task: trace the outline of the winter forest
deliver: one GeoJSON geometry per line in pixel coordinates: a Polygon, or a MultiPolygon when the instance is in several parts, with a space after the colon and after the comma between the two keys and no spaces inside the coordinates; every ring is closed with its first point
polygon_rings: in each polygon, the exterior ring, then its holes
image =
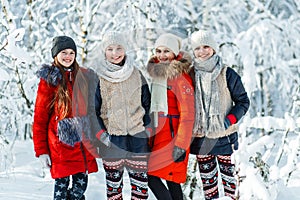
{"type": "MultiPolygon", "coordinates": [[[[104,33],[112,30],[126,33],[137,65],[144,72],[146,62],[152,53],[154,41],[161,32],[172,32],[183,38],[183,50],[191,52],[188,38],[193,31],[203,28],[212,30],[219,45],[220,53],[226,64],[234,68],[241,76],[251,102],[250,109],[240,123],[239,137],[240,145],[239,150],[234,153],[234,158],[237,168],[239,199],[258,199],[271,200],[279,199],[280,194],[293,184],[293,177],[300,178],[300,164],[299,158],[300,148],[300,1],[296,0],[153,0],[94,1],[90,0],[13,0],[1,0],[0,25],[0,167],[0,182],[6,182],[10,177],[16,162],[14,151],[18,147],[19,141],[31,142],[32,135],[31,128],[38,79],[35,74],[42,64],[52,62],[50,49],[53,36],[70,35],[77,43],[78,61],[81,66],[93,68],[97,62],[98,46],[104,33]]],[[[187,199],[201,199],[201,182],[198,177],[195,159],[191,155],[187,182],[182,186],[187,199]]],[[[0,195],[5,191],[5,185],[1,184],[0,195]]],[[[34,151],[31,147],[25,151],[34,151]]]]}

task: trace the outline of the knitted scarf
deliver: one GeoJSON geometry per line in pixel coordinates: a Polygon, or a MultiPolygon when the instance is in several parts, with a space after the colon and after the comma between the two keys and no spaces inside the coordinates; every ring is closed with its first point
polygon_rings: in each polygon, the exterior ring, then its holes
{"type": "Polygon", "coordinates": [[[217,132],[222,130],[222,124],[224,120],[221,116],[220,105],[219,89],[217,81],[217,78],[223,68],[222,59],[216,54],[207,60],[203,61],[196,59],[194,60],[195,76],[195,98],[196,112],[194,128],[193,133],[203,133],[206,135],[213,132],[217,132]]]}
{"type": "Polygon", "coordinates": [[[163,112],[166,114],[168,113],[167,94],[167,79],[155,78],[152,79],[151,92],[151,105],[150,112],[163,112]]]}
{"type": "Polygon", "coordinates": [[[151,90],[151,102],[150,113],[153,112],[154,114],[154,126],[157,127],[158,125],[158,112],[164,112],[164,114],[167,114],[168,112],[167,93],[167,79],[155,78],[152,79],[151,90]]]}
{"type": "Polygon", "coordinates": [[[126,59],[124,65],[119,65],[113,64],[109,62],[105,59],[101,62],[101,65],[98,70],[100,77],[101,77],[108,81],[113,82],[121,82],[128,79],[132,73],[134,69],[134,67],[132,61],[133,60],[128,57],[124,58],[126,59]]]}
{"type": "Polygon", "coordinates": [[[165,63],[159,62],[157,56],[152,56],[148,62],[147,67],[147,71],[150,75],[152,84],[151,85],[151,105],[150,112],[154,112],[154,118],[153,122],[155,127],[159,126],[158,125],[158,112],[163,112],[166,114],[168,113],[167,90],[167,85],[168,79],[172,79],[178,77],[184,73],[188,73],[192,62],[192,58],[189,54],[181,51],[178,55],[177,59],[172,60],[170,63],[165,63]]]}

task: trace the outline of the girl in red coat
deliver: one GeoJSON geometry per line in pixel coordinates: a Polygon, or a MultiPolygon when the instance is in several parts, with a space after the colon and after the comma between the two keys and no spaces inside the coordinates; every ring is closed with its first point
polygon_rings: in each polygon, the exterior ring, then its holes
{"type": "Polygon", "coordinates": [[[154,134],[150,142],[152,147],[149,162],[148,176],[149,186],[158,200],[183,200],[183,194],[180,183],[186,182],[186,175],[189,151],[189,147],[191,140],[194,117],[194,91],[191,78],[188,74],[192,61],[191,56],[184,52],[180,52],[181,43],[181,39],[175,35],[168,33],[162,35],[156,40],[155,47],[155,55],[151,57],[148,63],[147,69],[152,79],[151,92],[151,112],[153,112],[155,129],[154,134]],[[168,188],[164,185],[161,179],[166,180],[168,188]]]}
{"type": "Polygon", "coordinates": [[[68,199],[75,200],[81,200],[85,199],[84,194],[87,188],[88,176],[87,174],[98,170],[96,161],[92,154],[88,150],[87,145],[83,145],[86,140],[82,133],[88,131],[87,122],[87,107],[85,103],[88,96],[86,86],[86,77],[91,71],[81,68],[76,61],[76,46],[72,38],[65,36],[58,36],[53,39],[53,45],[51,52],[54,59],[52,65],[43,65],[37,74],[40,79],[35,105],[33,128],[33,138],[35,154],[39,159],[44,167],[50,168],[51,176],[55,179],[54,192],[54,200],[68,199]],[[70,178],[72,178],[72,185],[70,185],[70,178]],[[77,88],[76,92],[73,88],[77,88]]]}

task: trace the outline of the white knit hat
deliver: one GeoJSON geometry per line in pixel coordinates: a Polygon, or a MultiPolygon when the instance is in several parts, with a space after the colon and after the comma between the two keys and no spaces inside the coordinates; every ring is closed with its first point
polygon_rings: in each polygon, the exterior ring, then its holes
{"type": "Polygon", "coordinates": [[[192,32],[191,39],[191,44],[193,51],[196,47],[203,46],[209,46],[214,49],[217,54],[218,48],[218,46],[215,40],[214,39],[212,34],[208,31],[202,30],[200,30],[193,33],[192,32]]]}
{"type": "Polygon", "coordinates": [[[165,33],[165,34],[160,35],[158,39],[156,40],[155,44],[155,48],[162,46],[166,47],[173,51],[173,53],[177,56],[180,50],[181,46],[181,38],[173,34],[169,33],[165,33]]]}
{"type": "Polygon", "coordinates": [[[110,45],[121,45],[125,50],[126,51],[128,47],[128,44],[126,40],[124,35],[118,32],[112,31],[105,33],[102,40],[102,47],[103,51],[110,45]]]}

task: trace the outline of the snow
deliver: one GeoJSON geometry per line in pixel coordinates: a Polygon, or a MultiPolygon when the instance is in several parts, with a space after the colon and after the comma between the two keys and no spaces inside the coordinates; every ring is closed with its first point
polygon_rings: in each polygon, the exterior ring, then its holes
{"type": "Polygon", "coordinates": [[[22,40],[25,33],[25,29],[24,28],[20,28],[20,29],[13,30],[13,32],[7,36],[7,45],[6,49],[9,54],[11,54],[12,58],[15,59],[16,59],[17,64],[23,62],[29,63],[33,61],[32,60],[28,52],[16,45],[18,41],[20,41],[22,40]]]}
{"type": "Polygon", "coordinates": [[[291,117],[286,113],[285,116],[285,118],[277,118],[272,116],[258,117],[252,118],[251,125],[250,123],[249,127],[254,127],[264,129],[267,131],[278,130],[287,130],[294,131],[296,127],[295,126],[295,122],[293,118],[291,117]]]}
{"type": "Polygon", "coordinates": [[[0,81],[7,81],[11,79],[10,75],[3,69],[0,68],[0,81]]]}
{"type": "MultiPolygon", "coordinates": [[[[48,169],[43,169],[38,159],[34,155],[33,144],[31,140],[17,140],[13,149],[12,153],[13,157],[13,163],[9,171],[0,173],[0,200],[51,200],[53,197],[54,179],[52,179],[48,169]]],[[[89,175],[89,182],[87,190],[85,195],[87,200],[105,199],[106,195],[105,174],[102,165],[101,158],[96,161],[98,162],[99,170],[97,173],[93,173],[89,175]]],[[[128,175],[125,170],[124,177],[124,183],[123,196],[125,200],[130,198],[130,185],[128,175]]],[[[151,193],[149,199],[155,199],[151,193]]]]}
{"type": "MultiPolygon", "coordinates": [[[[238,55],[234,54],[230,51],[224,51],[224,58],[231,58],[228,64],[243,65],[242,80],[251,100],[251,107],[240,126],[240,148],[233,155],[233,161],[237,166],[238,174],[241,181],[238,189],[241,200],[265,200],[300,199],[300,164],[299,160],[300,142],[300,122],[299,113],[300,109],[299,90],[299,23],[299,1],[285,1],[291,8],[286,7],[284,11],[292,15],[288,18],[271,15],[267,7],[263,5],[262,1],[251,1],[247,2],[248,7],[252,7],[252,11],[245,10],[244,5],[232,0],[218,4],[216,0],[214,7],[215,12],[211,20],[212,27],[216,28],[217,38],[225,37],[229,42],[233,42],[238,48],[238,55]],[[275,106],[280,106],[280,113],[276,112],[275,106]],[[270,101],[264,101],[263,97],[268,97],[270,101]],[[218,8],[223,10],[227,13],[221,12],[218,8]],[[269,111],[272,115],[268,116],[269,111]]],[[[25,108],[24,99],[18,96],[20,92],[17,84],[21,83],[30,102],[35,100],[36,78],[33,74],[42,61],[46,61],[49,56],[49,46],[53,35],[66,34],[72,35],[79,42],[78,46],[85,48],[89,51],[89,57],[92,61],[97,54],[93,55],[92,51],[99,41],[99,37],[107,30],[126,30],[131,28],[131,24],[138,22],[137,28],[147,28],[152,31],[172,30],[173,23],[178,24],[173,16],[189,16],[184,10],[193,13],[194,19],[198,23],[190,25],[199,28],[202,22],[198,17],[202,14],[202,6],[191,6],[186,10],[179,1],[172,3],[173,7],[165,6],[172,1],[153,1],[151,5],[136,2],[135,6],[142,8],[147,5],[150,20],[146,20],[140,12],[135,16],[130,12],[135,10],[130,8],[132,1],[125,1],[124,5],[116,1],[120,7],[116,13],[114,2],[106,1],[95,2],[87,1],[85,5],[79,5],[82,10],[69,8],[56,9],[56,5],[63,6],[60,1],[37,1],[24,13],[24,5],[15,1],[2,1],[8,12],[7,19],[11,19],[12,23],[6,24],[5,20],[1,20],[3,26],[1,36],[1,55],[0,82],[2,86],[0,102],[1,106],[0,161],[0,200],[48,200],[52,199],[54,182],[47,170],[42,168],[38,160],[34,155],[32,140],[14,139],[17,134],[23,133],[25,123],[31,124],[32,108],[25,108]],[[25,19],[30,9],[33,16],[33,21],[25,19]],[[20,80],[15,79],[17,68],[22,76],[20,80]],[[89,41],[89,46],[82,46],[81,41],[89,41]],[[78,24],[78,15],[82,16],[82,23],[78,24]],[[81,31],[89,33],[88,35],[80,35],[81,31]],[[50,15],[44,15],[44,10],[49,11],[50,15]],[[15,8],[16,12],[10,12],[10,8],[15,8]],[[68,13],[67,17],[61,17],[63,13],[68,13]],[[165,16],[177,10],[174,15],[165,16]],[[33,32],[28,31],[30,25],[33,32]],[[102,13],[98,17],[95,13],[102,13]]],[[[98,159],[99,171],[89,175],[89,182],[86,196],[88,200],[105,199],[106,193],[105,177],[101,159],[98,159]]],[[[128,176],[125,170],[124,179],[124,200],[130,199],[130,186],[128,176]]],[[[202,193],[199,189],[194,193],[194,200],[203,200],[202,193]]],[[[137,50],[138,59],[146,63],[145,53],[137,50]]],[[[147,31],[148,40],[153,40],[156,35],[147,31]]],[[[144,45],[144,34],[140,34],[139,42],[144,45]]],[[[269,1],[277,7],[282,8],[277,1],[269,1]]],[[[191,185],[187,185],[185,193],[189,192],[191,185]]],[[[154,200],[153,195],[150,191],[150,200],[154,200]]],[[[188,26],[181,26],[185,31],[188,26]]],[[[229,198],[220,197],[224,200],[229,198]]]]}
{"type": "MultiPolygon", "coordinates": [[[[5,200],[42,200],[48,200],[52,199],[54,180],[52,179],[48,170],[42,168],[38,160],[34,155],[33,144],[31,140],[16,140],[11,153],[13,160],[9,170],[0,172],[0,199],[5,200]]],[[[247,177],[239,188],[242,198],[240,199],[265,199],[263,200],[272,199],[280,200],[285,199],[299,199],[300,193],[300,185],[299,181],[300,177],[300,162],[295,165],[290,163],[296,158],[290,157],[289,156],[285,166],[281,168],[274,166],[270,167],[270,182],[273,182],[267,190],[262,178],[258,178],[256,169],[250,167],[247,158],[255,152],[259,152],[266,144],[270,149],[276,138],[269,136],[264,136],[254,143],[247,147],[247,152],[235,152],[235,158],[241,162],[243,162],[239,164],[241,176],[244,173],[247,177]],[[284,177],[292,170],[294,170],[287,186],[286,187],[280,177],[284,177]],[[257,197],[253,198],[253,193],[257,194],[257,197]],[[237,158],[238,155],[243,158],[237,158]]],[[[92,200],[101,199],[105,199],[105,192],[106,188],[104,171],[102,165],[101,159],[97,159],[99,171],[89,175],[89,182],[86,194],[87,199],[92,200]]],[[[130,199],[130,185],[127,172],[124,172],[124,199],[130,199]]],[[[296,139],[290,142],[292,149],[297,150],[296,139]]],[[[155,199],[152,193],[150,192],[149,200],[153,200],[155,199]]],[[[201,196],[195,196],[194,200],[203,200],[201,196]]],[[[225,197],[219,198],[223,200],[229,199],[225,197]]],[[[243,144],[241,144],[241,149],[244,150],[243,144]]]]}
{"type": "MultiPolygon", "coordinates": [[[[241,200],[266,200],[299,199],[300,193],[300,162],[298,161],[300,142],[300,138],[299,129],[300,119],[291,117],[287,112],[284,117],[280,118],[272,116],[258,116],[251,119],[249,116],[245,116],[240,127],[241,140],[239,150],[234,153],[233,160],[236,164],[238,168],[239,176],[243,179],[238,189],[241,200]],[[256,135],[252,132],[251,137],[245,137],[246,133],[249,128],[256,130],[264,130],[267,132],[272,132],[272,135],[256,135]],[[265,173],[264,176],[260,176],[261,171],[265,173]],[[248,161],[252,159],[253,162],[248,161]]],[[[41,200],[52,200],[54,181],[47,170],[42,168],[38,160],[34,155],[32,140],[15,140],[13,147],[8,145],[3,145],[0,137],[0,199],[7,200],[41,200]]],[[[98,159],[99,171],[89,175],[89,182],[86,196],[88,200],[105,199],[106,193],[105,176],[101,161],[101,159],[98,159]]],[[[124,187],[123,194],[125,200],[130,199],[130,185],[128,175],[125,170],[124,179],[124,187]]],[[[243,76],[243,79],[247,86],[249,94],[254,90],[251,86],[253,82],[250,77],[243,76]]],[[[10,78],[8,74],[2,69],[0,69],[0,80],[6,80],[10,78]]],[[[203,200],[202,193],[198,191],[193,199],[196,200],[203,200]]],[[[16,54],[15,56],[20,58],[20,62],[26,61],[27,56],[16,54]]],[[[18,53],[19,47],[14,45],[7,48],[15,50],[10,52],[18,53]]],[[[8,40],[10,45],[15,43],[19,38],[13,37],[8,40]]],[[[149,191],[150,195],[149,200],[155,199],[150,190],[149,191]]],[[[253,59],[248,59],[248,63],[253,63],[253,59]]],[[[227,200],[226,196],[219,199],[227,200]]],[[[188,187],[185,194],[189,189],[188,187]]]]}

